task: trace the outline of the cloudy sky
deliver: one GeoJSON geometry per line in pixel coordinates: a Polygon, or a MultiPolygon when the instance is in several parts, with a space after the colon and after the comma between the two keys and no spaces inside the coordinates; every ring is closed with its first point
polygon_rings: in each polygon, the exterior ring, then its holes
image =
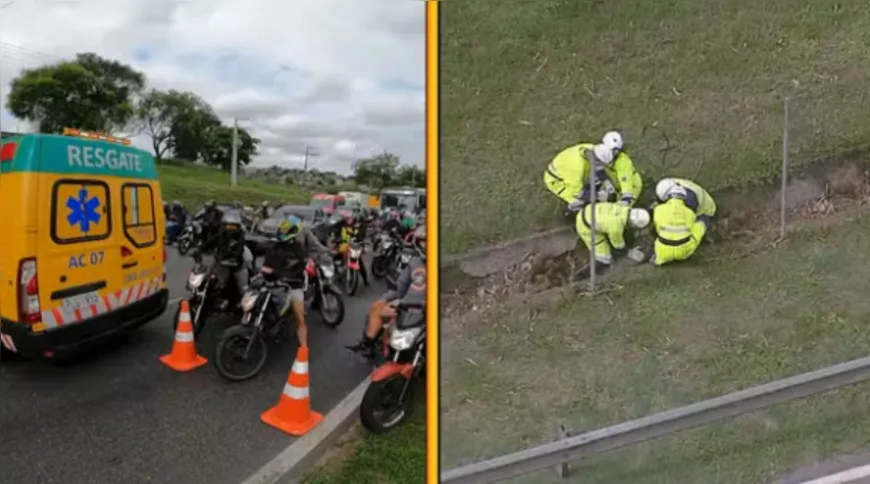
{"type": "MultiPolygon", "coordinates": [[[[0,89],[4,106],[10,80],[23,68],[34,67],[87,51],[125,62],[146,74],[152,87],[193,91],[208,101],[229,124],[234,115],[262,141],[258,165],[301,166],[306,146],[314,148],[320,156],[310,160],[310,167],[347,172],[353,160],[386,150],[400,156],[403,162],[424,166],[425,3],[417,0],[61,0],[0,0],[0,89]]],[[[0,111],[3,128],[27,128],[4,110],[0,111]]],[[[147,149],[147,139],[136,142],[147,149]]]]}

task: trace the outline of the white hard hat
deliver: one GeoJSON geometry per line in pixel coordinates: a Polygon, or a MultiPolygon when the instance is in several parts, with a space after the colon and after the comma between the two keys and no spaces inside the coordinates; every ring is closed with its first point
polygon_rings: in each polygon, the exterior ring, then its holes
{"type": "Polygon", "coordinates": [[[650,215],[648,211],[644,209],[640,208],[632,208],[629,213],[629,217],[628,221],[631,226],[635,228],[642,229],[649,225],[650,221],[650,215]]]}
{"type": "Polygon", "coordinates": [[[597,160],[602,163],[608,165],[612,163],[614,158],[612,149],[609,148],[603,144],[596,144],[593,148],[593,152],[597,160]]]}
{"type": "Polygon", "coordinates": [[[685,200],[687,197],[687,193],[686,189],[676,184],[668,190],[665,195],[667,199],[673,198],[677,198],[685,200]]]}
{"type": "Polygon", "coordinates": [[[657,197],[660,201],[664,201],[666,198],[668,193],[673,187],[677,186],[677,182],[672,178],[664,178],[658,182],[656,186],[655,191],[657,197]]]}
{"type": "Polygon", "coordinates": [[[604,134],[602,139],[602,143],[608,148],[614,151],[619,151],[623,149],[624,144],[622,135],[616,131],[610,131],[604,134]]]}

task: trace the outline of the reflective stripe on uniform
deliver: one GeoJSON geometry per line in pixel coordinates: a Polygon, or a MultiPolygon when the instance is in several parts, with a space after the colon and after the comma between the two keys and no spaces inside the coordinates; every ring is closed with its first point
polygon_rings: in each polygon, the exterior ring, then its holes
{"type": "Polygon", "coordinates": [[[659,233],[680,234],[690,234],[690,229],[686,227],[663,226],[659,226],[657,230],[659,233]]]}
{"type": "Polygon", "coordinates": [[[309,389],[306,387],[297,387],[292,385],[286,382],[282,393],[292,399],[301,400],[309,397],[309,389]]]}

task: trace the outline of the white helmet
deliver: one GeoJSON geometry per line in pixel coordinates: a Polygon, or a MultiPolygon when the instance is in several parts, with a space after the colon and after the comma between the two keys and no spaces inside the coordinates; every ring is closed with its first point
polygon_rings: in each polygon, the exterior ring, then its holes
{"type": "Polygon", "coordinates": [[[666,199],[676,198],[684,200],[687,198],[687,193],[686,189],[678,185],[675,185],[669,189],[666,193],[666,199]]]}
{"type": "Polygon", "coordinates": [[[650,215],[648,211],[644,209],[640,208],[632,208],[629,213],[629,217],[628,221],[631,226],[638,229],[642,229],[649,225],[650,221],[650,215]]]}
{"type": "Polygon", "coordinates": [[[655,190],[656,195],[659,201],[664,201],[666,198],[668,193],[673,187],[678,186],[677,182],[672,178],[664,178],[657,183],[655,190]]]}
{"type": "Polygon", "coordinates": [[[603,136],[602,141],[604,145],[615,153],[617,153],[623,149],[624,144],[622,135],[616,131],[609,131],[603,136]]]}
{"type": "Polygon", "coordinates": [[[603,144],[596,144],[593,148],[593,152],[597,160],[603,164],[608,165],[612,163],[614,159],[613,151],[609,148],[603,144]]]}

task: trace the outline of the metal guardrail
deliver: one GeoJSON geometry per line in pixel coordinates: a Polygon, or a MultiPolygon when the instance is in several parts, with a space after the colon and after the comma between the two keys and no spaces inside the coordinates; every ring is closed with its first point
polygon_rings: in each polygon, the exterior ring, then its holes
{"type": "Polygon", "coordinates": [[[525,450],[451,470],[442,473],[440,482],[447,484],[484,484],[496,482],[550,468],[632,444],[638,443],[768,407],[843,387],[870,379],[870,356],[768,383],[708,400],[545,444],[525,450]]]}

